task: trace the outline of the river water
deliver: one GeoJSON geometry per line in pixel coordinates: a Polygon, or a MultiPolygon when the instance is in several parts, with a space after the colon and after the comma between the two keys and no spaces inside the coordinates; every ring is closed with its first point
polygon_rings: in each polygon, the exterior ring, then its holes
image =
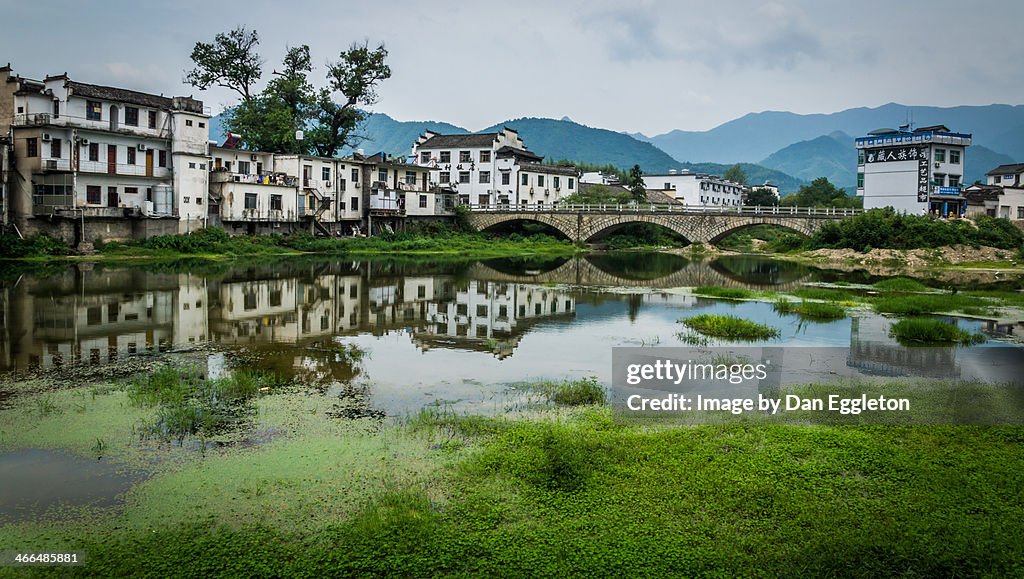
{"type": "MultiPolygon", "coordinates": [[[[778,260],[737,255],[699,262],[668,254],[615,253],[552,259],[347,261],[323,258],[288,258],[234,266],[207,262],[141,267],[73,265],[59,271],[7,280],[0,295],[0,372],[35,373],[86,366],[98,370],[147,353],[186,349],[209,351],[208,364],[215,374],[227,360],[276,372],[329,392],[360,390],[374,412],[393,414],[411,411],[430,403],[495,404],[504,387],[525,381],[593,376],[610,381],[610,349],[617,346],[679,346],[680,318],[697,313],[728,313],[770,324],[782,330],[774,345],[854,347],[865,356],[905,356],[905,350],[887,335],[892,319],[864,312],[832,323],[809,323],[794,316],[777,314],[768,303],[715,301],[668,290],[681,287],[709,286],[788,291],[816,282],[870,283],[877,279],[862,273],[836,273],[778,260]],[[356,347],[362,356],[339,356],[337,346],[356,347]]],[[[998,340],[1024,331],[1022,324],[960,320],[956,324],[998,340]]],[[[957,349],[951,348],[948,364],[956,365],[957,349]]]]}

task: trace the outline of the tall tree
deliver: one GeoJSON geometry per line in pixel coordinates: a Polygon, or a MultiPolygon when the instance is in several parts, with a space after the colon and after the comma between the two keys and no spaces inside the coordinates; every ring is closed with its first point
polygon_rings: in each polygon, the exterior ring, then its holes
{"type": "Polygon", "coordinates": [[[364,114],[357,106],[373,105],[377,100],[376,88],[380,82],[391,77],[391,69],[386,63],[387,51],[382,43],[372,50],[366,42],[351,45],[349,49],[340,53],[340,60],[329,65],[327,73],[328,87],[320,92],[315,117],[316,125],[310,132],[310,145],[320,156],[333,156],[341,148],[350,143],[355,130],[364,118],[364,114]],[[333,93],[340,93],[344,99],[339,103],[334,101],[333,93]]]}
{"type": "Polygon", "coordinates": [[[727,169],[722,177],[726,180],[732,181],[741,185],[747,185],[747,176],[740,164],[735,164],[727,169]]]}
{"type": "Polygon", "coordinates": [[[759,187],[754,187],[747,195],[743,203],[748,206],[773,206],[779,204],[779,200],[770,188],[759,187]]]}
{"type": "Polygon", "coordinates": [[[646,200],[646,191],[644,187],[643,174],[640,167],[637,163],[630,171],[628,187],[632,193],[634,201],[641,202],[646,200]]]}
{"type": "Polygon", "coordinates": [[[252,87],[261,76],[263,63],[257,51],[259,40],[257,32],[248,30],[242,25],[229,32],[216,34],[213,43],[196,42],[191,57],[196,66],[191,71],[186,71],[185,82],[203,90],[216,86],[224,87],[238,93],[244,102],[252,99],[252,87]]]}

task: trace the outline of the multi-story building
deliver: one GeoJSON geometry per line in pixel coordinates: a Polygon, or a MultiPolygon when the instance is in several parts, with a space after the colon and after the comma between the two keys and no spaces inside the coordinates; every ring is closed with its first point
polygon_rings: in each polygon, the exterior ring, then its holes
{"type": "Polygon", "coordinates": [[[941,124],[922,128],[879,129],[856,139],[858,162],[857,194],[863,197],[865,209],[889,207],[904,213],[930,213],[946,216],[959,216],[965,214],[967,201],[963,194],[963,177],[965,173],[966,149],[971,143],[971,134],[956,133],[941,124]]]}
{"type": "Polygon", "coordinates": [[[7,207],[12,222],[25,232],[44,232],[75,243],[97,239],[144,237],[154,234],[186,232],[204,226],[206,217],[208,117],[201,102],[189,97],[168,97],[72,81],[66,74],[51,76],[39,81],[11,75],[10,66],[0,68],[0,133],[9,134],[13,145],[13,169],[7,181],[7,207]]]}
{"type": "Polygon", "coordinates": [[[692,173],[685,169],[681,171],[672,170],[664,174],[645,174],[643,177],[645,189],[662,192],[674,198],[679,202],[689,206],[716,206],[735,207],[743,204],[743,188],[741,184],[726,180],[716,176],[692,173]]]}
{"type": "Polygon", "coordinates": [[[496,133],[441,135],[427,130],[412,147],[412,155],[416,164],[430,169],[430,182],[457,196],[458,203],[466,205],[520,205],[553,204],[577,190],[578,173],[574,167],[555,167],[542,165],[543,158],[529,151],[516,131],[507,127],[496,133]],[[552,186],[557,179],[559,186],[552,186]]]}
{"type": "Polygon", "coordinates": [[[611,186],[621,184],[617,174],[595,171],[590,172],[584,172],[580,175],[579,180],[580,183],[589,184],[593,184],[611,186]]]}
{"type": "Polygon", "coordinates": [[[431,167],[398,161],[381,152],[361,160],[363,173],[363,182],[368,184],[365,204],[366,214],[365,228],[369,235],[397,230],[405,224],[407,218],[423,218],[449,214],[454,204],[454,194],[442,189],[431,182],[431,167]]]}

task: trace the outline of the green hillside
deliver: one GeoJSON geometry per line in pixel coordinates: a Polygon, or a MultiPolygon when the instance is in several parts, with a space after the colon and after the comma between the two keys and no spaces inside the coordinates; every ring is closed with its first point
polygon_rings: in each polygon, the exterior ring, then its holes
{"type": "Polygon", "coordinates": [[[409,155],[413,144],[419,136],[428,130],[443,134],[459,134],[470,133],[467,129],[448,123],[436,121],[398,121],[383,113],[371,113],[357,132],[363,138],[355,146],[342,149],[341,155],[349,155],[355,149],[363,149],[367,155],[382,151],[395,156],[402,156],[409,155]]]}
{"type": "Polygon", "coordinates": [[[843,187],[856,186],[856,155],[853,138],[840,132],[793,144],[779,150],[760,162],[763,166],[780,171],[809,182],[819,177],[825,177],[836,186],[843,187]]]}

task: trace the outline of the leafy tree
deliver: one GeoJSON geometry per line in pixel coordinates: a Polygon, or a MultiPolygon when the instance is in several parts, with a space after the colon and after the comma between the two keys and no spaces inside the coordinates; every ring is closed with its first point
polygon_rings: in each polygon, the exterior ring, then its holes
{"type": "Polygon", "coordinates": [[[819,177],[807,185],[803,185],[797,193],[784,197],[781,204],[785,206],[819,207],[859,207],[863,204],[860,198],[848,197],[845,191],[835,186],[824,177],[819,177]]]}
{"type": "Polygon", "coordinates": [[[744,204],[748,206],[774,206],[779,204],[779,200],[773,192],[767,188],[762,187],[760,188],[755,188],[748,193],[746,198],[744,204]]]}
{"type": "Polygon", "coordinates": [[[377,101],[376,86],[382,81],[391,77],[391,70],[385,61],[388,53],[383,44],[371,50],[367,43],[351,45],[349,49],[341,53],[339,61],[328,66],[328,87],[320,92],[315,120],[317,124],[310,133],[310,144],[319,156],[333,156],[337,150],[349,144],[350,136],[364,118],[364,114],[356,105],[371,105],[377,101]],[[345,97],[343,104],[335,103],[331,96],[334,91],[345,97]]]}
{"type": "Polygon", "coordinates": [[[747,176],[745,172],[739,164],[735,164],[726,170],[723,176],[724,179],[743,185],[747,185],[747,176]]]}
{"type": "Polygon", "coordinates": [[[261,76],[263,62],[256,50],[260,38],[255,30],[247,30],[243,25],[229,32],[217,34],[213,43],[196,42],[191,55],[196,67],[186,73],[184,81],[204,91],[212,86],[219,86],[237,92],[244,102],[252,99],[252,87],[261,76]]]}
{"type": "Polygon", "coordinates": [[[630,171],[628,183],[628,187],[632,193],[634,201],[641,202],[646,199],[646,191],[644,187],[643,176],[642,170],[638,164],[635,164],[630,171]]]}

